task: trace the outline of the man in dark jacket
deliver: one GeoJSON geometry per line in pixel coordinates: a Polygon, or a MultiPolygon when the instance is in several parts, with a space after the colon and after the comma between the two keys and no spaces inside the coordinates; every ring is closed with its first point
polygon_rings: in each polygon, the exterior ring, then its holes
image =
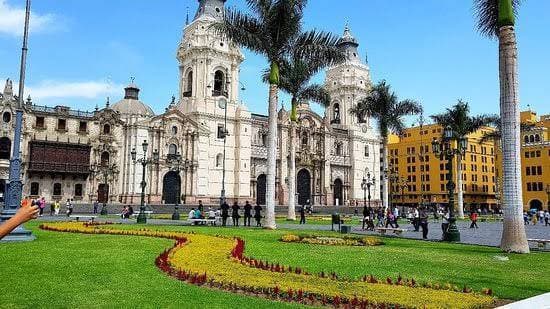
{"type": "Polygon", "coordinates": [[[250,223],[252,215],[252,207],[248,201],[246,201],[244,208],[244,226],[250,226],[250,223]]]}
{"type": "Polygon", "coordinates": [[[239,219],[240,217],[239,212],[240,208],[237,202],[235,201],[233,206],[232,207],[232,212],[233,226],[239,227],[239,219]]]}
{"type": "Polygon", "coordinates": [[[256,205],[254,208],[255,213],[254,216],[256,220],[257,224],[257,227],[261,227],[261,217],[262,219],[261,213],[262,209],[260,205],[256,205]]]}
{"type": "Polygon", "coordinates": [[[229,206],[226,201],[224,201],[221,206],[222,218],[222,226],[226,226],[227,220],[227,219],[229,216],[229,206]]]}

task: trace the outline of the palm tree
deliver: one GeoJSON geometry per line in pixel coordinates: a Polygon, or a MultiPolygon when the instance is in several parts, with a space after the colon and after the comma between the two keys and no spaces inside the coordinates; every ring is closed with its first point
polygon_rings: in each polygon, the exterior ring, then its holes
{"type": "Polygon", "coordinates": [[[304,58],[308,56],[318,58],[327,57],[340,52],[336,49],[329,47],[336,44],[337,39],[331,33],[312,31],[302,32],[303,11],[308,0],[268,0],[246,0],[250,13],[241,12],[234,9],[226,9],[224,22],[213,26],[226,35],[229,40],[241,46],[266,57],[269,63],[270,71],[269,80],[268,135],[266,209],[266,229],[276,229],[275,216],[275,190],[277,138],[277,106],[280,78],[279,71],[280,65],[292,50],[297,54],[304,58]]]}
{"type": "MultiPolygon", "coordinates": [[[[469,115],[470,111],[468,103],[459,100],[457,104],[450,108],[449,107],[445,113],[431,116],[431,117],[435,122],[443,127],[450,127],[453,131],[455,140],[460,140],[468,135],[477,131],[483,127],[495,124],[499,117],[495,115],[482,115],[473,117],[469,115]]],[[[464,218],[464,208],[462,182],[462,162],[463,156],[459,154],[457,157],[457,189],[458,215],[460,218],[464,218]]]]}
{"type": "Polygon", "coordinates": [[[518,55],[515,31],[515,19],[521,0],[473,0],[478,20],[477,27],[482,34],[490,38],[497,38],[499,42],[499,68],[500,90],[500,109],[502,133],[503,171],[503,207],[504,215],[503,232],[501,242],[501,249],[506,252],[523,253],[530,253],[523,221],[523,209],[521,171],[521,160],[520,115],[519,108],[517,62],[518,55]]]}
{"type": "MultiPolygon", "coordinates": [[[[389,85],[383,80],[377,84],[372,88],[367,96],[350,109],[350,113],[359,117],[369,116],[373,118],[377,121],[379,132],[381,136],[383,149],[383,167],[384,171],[388,171],[388,135],[392,132],[401,135],[405,129],[404,116],[419,114],[422,112],[422,106],[416,101],[407,99],[399,101],[397,95],[391,90],[389,85]]],[[[386,209],[388,208],[388,180],[386,176],[383,183],[383,202],[386,209]]]]}
{"type": "Polygon", "coordinates": [[[300,59],[299,55],[293,54],[288,61],[283,62],[281,66],[280,88],[292,96],[292,107],[290,115],[290,149],[289,184],[289,191],[288,220],[296,220],[295,207],[295,194],[296,189],[295,180],[295,134],[295,125],[297,121],[297,105],[302,102],[307,101],[312,101],[320,104],[325,107],[330,106],[330,95],[324,87],[318,84],[310,84],[310,81],[314,75],[324,68],[341,61],[345,60],[345,55],[343,52],[339,55],[335,54],[336,58],[332,59],[324,57],[319,59],[310,58],[300,59]]]}

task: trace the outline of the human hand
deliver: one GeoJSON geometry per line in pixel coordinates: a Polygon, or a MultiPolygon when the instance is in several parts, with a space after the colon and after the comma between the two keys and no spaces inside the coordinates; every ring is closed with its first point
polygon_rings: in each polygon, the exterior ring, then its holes
{"type": "Polygon", "coordinates": [[[14,217],[19,223],[20,224],[24,223],[32,219],[36,219],[37,218],[39,213],[39,209],[38,206],[22,205],[19,209],[14,217]]]}

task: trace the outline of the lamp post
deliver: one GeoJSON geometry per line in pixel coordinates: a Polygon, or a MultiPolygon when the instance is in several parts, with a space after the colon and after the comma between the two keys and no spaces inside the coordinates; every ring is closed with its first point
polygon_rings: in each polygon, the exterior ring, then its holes
{"type": "MultiPolygon", "coordinates": [[[[181,170],[182,158],[181,153],[180,155],[179,152],[172,156],[168,156],[167,161],[171,166],[170,170],[176,172],[179,176],[179,174],[181,170]]],[[[177,197],[173,215],[172,216],[172,220],[180,220],[179,205],[180,198],[181,194],[181,181],[180,184],[177,189],[177,197]]]]}
{"type": "Polygon", "coordinates": [[[227,110],[228,112],[227,104],[227,100],[223,98],[221,98],[218,102],[220,108],[224,109],[224,128],[222,133],[221,131],[221,136],[224,140],[223,145],[223,151],[222,174],[222,187],[220,197],[220,205],[223,205],[225,201],[226,197],[225,187],[226,169],[226,152],[227,136],[229,136],[229,133],[227,129],[227,110]]]}
{"type": "Polygon", "coordinates": [[[399,181],[399,186],[401,193],[401,194],[402,212],[404,213],[405,202],[404,200],[405,196],[404,194],[404,190],[408,188],[408,184],[406,179],[403,176],[399,181]]]}
{"type": "Polygon", "coordinates": [[[145,179],[146,173],[146,169],[147,165],[152,164],[158,164],[159,160],[159,154],[158,150],[154,150],[151,158],[147,158],[148,143],[145,140],[142,144],[143,150],[143,157],[137,160],[137,155],[136,148],[132,149],[131,154],[132,160],[134,164],[139,163],[142,165],[142,170],[141,193],[141,197],[140,210],[139,214],[137,218],[137,224],[146,224],[147,220],[145,213],[145,193],[146,183],[145,179]]]}
{"type": "MultiPolygon", "coordinates": [[[[13,143],[13,150],[9,168],[9,182],[7,186],[4,210],[2,212],[0,216],[0,223],[11,219],[16,213],[21,204],[23,185],[21,179],[21,156],[20,152],[22,131],[23,115],[23,103],[25,79],[26,64],[30,15],[31,0],[26,0],[26,7],[23,42],[20,67],[19,90],[17,103],[15,129],[13,143]]],[[[31,241],[35,239],[31,232],[20,225],[8,235],[2,239],[3,242],[14,241],[31,241]]]]}
{"type": "Polygon", "coordinates": [[[375,185],[376,180],[374,176],[371,179],[371,175],[370,172],[367,172],[367,179],[363,178],[362,182],[362,186],[363,190],[368,192],[368,207],[370,210],[371,206],[371,187],[375,185]]]}
{"type": "Polygon", "coordinates": [[[548,209],[546,210],[550,211],[550,184],[547,184],[546,188],[547,198],[547,207],[548,209]]]}
{"type": "Polygon", "coordinates": [[[445,127],[442,140],[433,139],[432,144],[432,149],[434,154],[441,160],[447,159],[448,176],[449,178],[447,184],[448,196],[449,224],[447,229],[443,234],[443,241],[460,241],[460,233],[456,225],[456,219],[454,215],[454,198],[455,184],[453,178],[453,165],[452,163],[455,156],[460,155],[464,155],[467,147],[467,139],[464,137],[455,138],[455,134],[450,127],[445,127]],[[452,144],[457,139],[458,144],[456,149],[452,144]]]}

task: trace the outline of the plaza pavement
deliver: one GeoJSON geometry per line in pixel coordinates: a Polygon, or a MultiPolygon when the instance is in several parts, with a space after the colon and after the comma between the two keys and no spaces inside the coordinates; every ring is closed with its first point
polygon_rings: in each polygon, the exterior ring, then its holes
{"type": "MultiPolygon", "coordinates": [[[[461,243],[477,245],[482,245],[499,247],[502,231],[502,222],[478,222],[479,229],[469,229],[470,222],[458,220],[457,225],[461,234],[461,243]]],[[[278,228],[283,229],[302,231],[327,231],[331,230],[331,225],[307,224],[303,225],[287,223],[278,224],[278,228]]],[[[546,239],[550,239],[550,227],[540,223],[535,226],[531,225],[525,225],[527,238],[546,239]]],[[[400,228],[408,230],[398,237],[413,239],[422,239],[422,231],[414,232],[414,227],[410,224],[403,221],[400,224],[400,228]]],[[[430,219],[429,226],[428,240],[440,240],[442,235],[441,222],[435,222],[430,219]]],[[[161,219],[149,219],[147,224],[158,225],[170,225],[179,226],[189,225],[185,218],[185,214],[182,214],[182,220],[176,221],[161,219]]],[[[119,219],[113,217],[101,218],[97,221],[107,221],[131,224],[135,224],[135,219],[125,220],[119,219]]],[[[379,235],[379,233],[370,231],[363,231],[360,226],[352,226],[352,233],[363,235],[379,235]]],[[[62,215],[55,217],[45,216],[38,219],[41,221],[67,221],[68,217],[62,215]]],[[[392,232],[387,236],[393,236],[392,232]]],[[[531,244],[532,248],[535,245],[531,244]]]]}

